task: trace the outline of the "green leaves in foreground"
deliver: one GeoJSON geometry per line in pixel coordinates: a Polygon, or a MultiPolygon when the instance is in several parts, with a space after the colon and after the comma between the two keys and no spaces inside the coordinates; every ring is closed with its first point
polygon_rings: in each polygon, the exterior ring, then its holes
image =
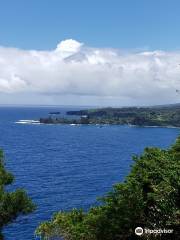
{"type": "MultiPolygon", "coordinates": [[[[145,227],[151,229],[164,228],[180,226],[180,138],[178,138],[175,144],[169,150],[162,150],[158,148],[146,148],[140,157],[134,156],[134,164],[129,175],[128,175],[123,183],[119,183],[114,186],[111,192],[101,199],[102,205],[93,207],[86,213],[81,210],[75,209],[69,212],[57,212],[50,221],[42,223],[36,230],[36,234],[41,236],[44,239],[52,239],[55,237],[61,236],[66,240],[117,240],[136,239],[134,235],[134,229],[138,226],[145,227]]],[[[164,239],[157,236],[149,238],[143,235],[142,239],[164,239]]]]}
{"type": "Polygon", "coordinates": [[[31,212],[35,209],[35,207],[31,200],[23,189],[17,189],[16,191],[12,192],[7,192],[5,188],[5,187],[13,182],[14,178],[12,174],[6,171],[4,164],[4,156],[2,150],[0,150],[0,239],[2,239],[1,232],[3,227],[15,219],[18,215],[23,214],[27,214],[31,212]]]}

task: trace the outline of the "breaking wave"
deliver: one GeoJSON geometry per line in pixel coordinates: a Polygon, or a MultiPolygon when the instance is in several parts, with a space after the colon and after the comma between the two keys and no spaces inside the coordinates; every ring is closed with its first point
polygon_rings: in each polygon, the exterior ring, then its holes
{"type": "Polygon", "coordinates": [[[19,120],[14,123],[21,124],[40,124],[40,121],[36,120],[19,120]]]}

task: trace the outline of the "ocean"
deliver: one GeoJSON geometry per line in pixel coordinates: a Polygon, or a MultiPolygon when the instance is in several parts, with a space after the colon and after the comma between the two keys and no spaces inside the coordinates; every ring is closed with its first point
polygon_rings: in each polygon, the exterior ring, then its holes
{"type": "Polygon", "coordinates": [[[25,188],[37,206],[37,210],[31,214],[26,216],[21,216],[14,222],[6,227],[3,232],[6,240],[30,240],[35,239],[34,232],[40,222],[50,219],[53,213],[60,210],[69,210],[75,207],[87,210],[92,205],[98,204],[96,198],[103,195],[111,189],[112,185],[123,180],[130,170],[130,166],[133,164],[132,157],[133,154],[140,154],[146,146],[154,146],[166,148],[173,143],[180,132],[179,128],[143,127],[108,125],[101,127],[97,125],[81,125],[77,126],[67,125],[55,125],[31,124],[25,121],[18,122],[21,120],[37,120],[41,117],[46,117],[50,111],[59,111],[64,113],[67,110],[72,110],[72,108],[62,107],[0,107],[0,146],[5,152],[7,169],[13,173],[15,177],[15,181],[13,185],[8,187],[8,190],[13,190],[17,188],[25,188]]]}

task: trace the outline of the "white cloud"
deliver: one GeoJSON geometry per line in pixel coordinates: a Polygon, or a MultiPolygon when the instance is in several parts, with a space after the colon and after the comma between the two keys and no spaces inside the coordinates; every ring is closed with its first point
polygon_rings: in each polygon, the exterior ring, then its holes
{"type": "Polygon", "coordinates": [[[67,53],[72,54],[77,52],[81,49],[80,48],[83,44],[78,42],[78,41],[72,39],[68,39],[68,40],[61,41],[57,46],[56,51],[63,52],[69,52],[67,53]]]}
{"type": "MultiPolygon", "coordinates": [[[[115,49],[100,49],[88,47],[81,43],[71,39],[62,41],[58,44],[55,50],[51,51],[22,50],[13,48],[0,47],[0,100],[5,99],[5,96],[27,96],[35,95],[36,97],[44,95],[46,99],[51,98],[51,105],[54,98],[54,103],[59,104],[58,98],[65,101],[69,98],[73,101],[67,101],[73,104],[76,97],[76,105],[78,102],[78,98],[85,101],[93,101],[98,104],[102,101],[104,104],[130,105],[141,104],[139,105],[179,102],[180,96],[176,93],[176,89],[180,89],[180,52],[167,52],[163,51],[143,52],[126,52],[115,49]]],[[[31,103],[31,98],[28,102],[31,103]]]]}

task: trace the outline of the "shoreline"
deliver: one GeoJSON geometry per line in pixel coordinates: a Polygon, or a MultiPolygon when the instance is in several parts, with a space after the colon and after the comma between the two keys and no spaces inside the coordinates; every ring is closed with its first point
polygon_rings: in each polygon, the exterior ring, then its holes
{"type": "Polygon", "coordinates": [[[103,123],[71,123],[44,123],[37,120],[30,120],[26,119],[28,120],[19,120],[13,123],[16,123],[14,124],[35,125],[61,125],[78,126],[96,126],[100,127],[109,126],[126,126],[130,127],[147,128],[173,128],[180,129],[180,127],[171,125],[164,126],[156,125],[150,126],[152,125],[142,125],[126,124],[119,124],[103,123]]]}

